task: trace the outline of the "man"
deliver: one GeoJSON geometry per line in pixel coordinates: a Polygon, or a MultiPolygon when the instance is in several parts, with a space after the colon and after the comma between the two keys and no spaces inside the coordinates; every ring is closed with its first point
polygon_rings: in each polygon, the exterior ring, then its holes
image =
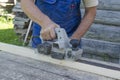
{"type": "Polygon", "coordinates": [[[35,47],[39,44],[41,43],[41,39],[37,36],[42,36],[42,39],[45,40],[51,40],[55,38],[56,37],[54,29],[58,27],[61,27],[65,29],[68,35],[71,39],[75,39],[80,41],[81,37],[85,34],[93,22],[96,14],[96,7],[98,4],[98,0],[83,0],[85,7],[85,13],[83,19],[81,19],[80,6],[81,0],[36,0],[34,5],[34,0],[21,0],[21,4],[23,11],[27,14],[29,18],[31,18],[34,22],[32,26],[33,28],[33,32],[32,36],[33,36],[32,42],[32,46],[35,47]]]}

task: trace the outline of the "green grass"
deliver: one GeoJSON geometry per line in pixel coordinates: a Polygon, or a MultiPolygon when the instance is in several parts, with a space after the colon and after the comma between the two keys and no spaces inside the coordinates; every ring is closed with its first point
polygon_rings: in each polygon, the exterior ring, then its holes
{"type": "Polygon", "coordinates": [[[19,39],[19,37],[15,34],[12,21],[14,20],[10,17],[1,16],[0,19],[0,42],[2,42],[12,44],[21,46],[22,44],[22,43],[19,39]]]}

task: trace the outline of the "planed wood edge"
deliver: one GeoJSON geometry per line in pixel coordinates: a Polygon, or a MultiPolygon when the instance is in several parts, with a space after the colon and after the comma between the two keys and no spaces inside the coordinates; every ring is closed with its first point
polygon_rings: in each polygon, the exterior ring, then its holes
{"type": "Polygon", "coordinates": [[[21,56],[30,58],[38,60],[45,62],[47,62],[58,65],[71,68],[83,71],[92,73],[103,76],[112,78],[116,79],[120,79],[120,71],[108,69],[96,66],[86,64],[82,63],[80,63],[72,61],[59,60],[51,58],[51,57],[39,54],[36,54],[38,53],[34,50],[29,48],[21,47],[17,46],[4,43],[1,43],[0,41],[0,50],[8,52],[12,54],[18,55],[21,56]]]}

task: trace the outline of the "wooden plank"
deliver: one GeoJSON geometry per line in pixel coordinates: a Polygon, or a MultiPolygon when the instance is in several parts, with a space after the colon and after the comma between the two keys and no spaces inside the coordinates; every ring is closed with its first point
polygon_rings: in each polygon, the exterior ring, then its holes
{"type": "Polygon", "coordinates": [[[27,18],[17,17],[17,15],[14,19],[14,21],[18,21],[27,22],[30,20],[28,18],[26,19],[27,18]]]}
{"type": "Polygon", "coordinates": [[[21,6],[19,2],[18,1],[14,7],[15,8],[21,9],[21,6]]]}
{"type": "Polygon", "coordinates": [[[120,0],[99,0],[99,4],[98,8],[101,9],[111,10],[115,10],[120,11],[120,6],[119,8],[120,4],[120,0]]]}
{"type": "Polygon", "coordinates": [[[24,12],[14,12],[16,18],[17,17],[21,17],[27,19],[28,19],[27,14],[26,16],[24,12]]]}
{"type": "MultiPolygon", "coordinates": [[[[99,2],[98,9],[103,10],[109,10],[116,11],[120,11],[120,6],[119,8],[120,4],[120,0],[99,0],[99,2]]],[[[82,3],[81,7],[84,8],[82,3]]]]}
{"type": "Polygon", "coordinates": [[[114,26],[99,24],[93,24],[89,30],[84,36],[86,38],[94,39],[108,41],[112,42],[116,42],[120,43],[120,28],[118,26],[114,26]]]}
{"type": "Polygon", "coordinates": [[[95,53],[97,55],[105,55],[105,54],[110,56],[114,58],[119,58],[120,60],[120,43],[111,42],[99,40],[92,39],[82,38],[82,45],[84,46],[82,46],[85,52],[91,53],[95,53]]]}
{"type": "Polygon", "coordinates": [[[15,32],[18,34],[22,34],[22,35],[26,34],[27,30],[28,29],[15,29],[15,32]]]}
{"type": "Polygon", "coordinates": [[[120,71],[114,70],[112,70],[108,69],[95,66],[81,63],[71,61],[59,60],[54,59],[48,56],[37,54],[36,51],[28,48],[22,47],[20,47],[13,45],[2,43],[0,43],[0,50],[6,51],[7,52],[11,52],[9,53],[14,54],[22,56],[31,58],[42,61],[52,63],[58,65],[65,66],[71,68],[80,70],[93,73],[96,74],[108,77],[116,79],[120,79],[120,71]]]}
{"type": "Polygon", "coordinates": [[[25,21],[13,21],[14,24],[21,25],[21,26],[25,25],[25,21]]]}
{"type": "Polygon", "coordinates": [[[12,11],[15,12],[23,12],[23,10],[21,9],[13,8],[12,11]]]}
{"type": "MultiPolygon", "coordinates": [[[[20,25],[14,24],[15,31],[16,29],[20,29],[21,31],[21,28],[23,32],[25,25],[20,25]]],[[[25,32],[26,32],[26,31],[25,30],[25,32]]]]}
{"type": "Polygon", "coordinates": [[[20,80],[116,80],[111,78],[110,78],[94,74],[86,72],[73,69],[66,67],[61,66],[50,63],[37,60],[16,55],[8,53],[9,52],[0,51],[0,80],[15,80],[13,79],[20,80]]]}
{"type": "Polygon", "coordinates": [[[17,2],[12,11],[15,12],[23,12],[23,9],[22,11],[21,6],[19,2],[17,2]]]}
{"type": "MultiPolygon", "coordinates": [[[[120,21],[119,23],[120,19],[120,12],[118,11],[111,11],[101,10],[97,10],[97,12],[96,17],[94,22],[96,23],[103,24],[111,25],[115,25],[119,27],[120,25],[120,21]]],[[[82,16],[84,14],[84,10],[82,8],[81,13],[82,11],[82,16]]]]}
{"type": "Polygon", "coordinates": [[[97,12],[96,17],[94,22],[97,23],[105,24],[112,25],[120,26],[120,21],[119,23],[120,19],[120,12],[118,11],[111,11],[101,10],[97,10],[97,12]]]}

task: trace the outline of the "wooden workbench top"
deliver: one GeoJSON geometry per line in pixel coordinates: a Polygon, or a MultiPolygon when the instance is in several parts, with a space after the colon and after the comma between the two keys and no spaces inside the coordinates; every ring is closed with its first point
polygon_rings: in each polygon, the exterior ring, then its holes
{"type": "Polygon", "coordinates": [[[40,61],[29,58],[19,56],[13,55],[15,54],[10,54],[7,52],[0,51],[0,80],[114,80],[114,79],[103,77],[105,76],[101,76],[94,74],[90,73],[77,70],[66,67],[64,67],[50,63],[40,61]]]}

